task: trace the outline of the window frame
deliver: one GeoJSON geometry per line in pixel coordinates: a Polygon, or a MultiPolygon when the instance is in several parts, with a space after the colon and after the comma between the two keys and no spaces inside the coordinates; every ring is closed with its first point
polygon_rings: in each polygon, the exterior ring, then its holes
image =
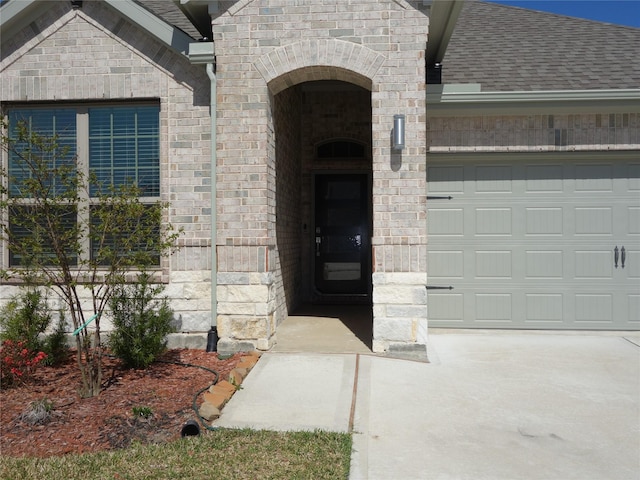
{"type": "MultiPolygon", "coordinates": [[[[153,204],[162,200],[163,192],[163,144],[162,139],[163,135],[162,108],[159,98],[150,99],[119,101],[91,102],[8,102],[1,105],[4,118],[8,122],[11,112],[22,110],[36,111],[50,109],[54,110],[71,109],[75,110],[76,123],[75,142],[75,152],[77,169],[83,173],[85,180],[89,182],[90,172],[90,145],[89,128],[90,118],[89,111],[93,108],[116,108],[155,107],[157,118],[156,130],[157,144],[157,164],[153,166],[156,172],[154,179],[157,183],[157,195],[147,195],[138,197],[141,204],[153,204]]],[[[98,198],[91,193],[93,187],[89,185],[79,191],[80,201],[77,213],[77,222],[90,226],[92,206],[98,205],[98,198]]],[[[11,255],[7,242],[2,242],[0,259],[5,268],[20,268],[20,265],[11,265],[11,255]]],[[[87,234],[82,240],[83,260],[89,260],[92,254],[92,247],[90,238],[87,234]]],[[[166,259],[159,257],[156,264],[149,266],[149,270],[165,271],[167,267],[166,259]]],[[[9,154],[4,150],[0,159],[4,167],[9,170],[9,154]]],[[[19,202],[20,206],[28,207],[34,203],[26,197],[19,202]]],[[[9,223],[9,211],[4,211],[2,221],[9,223]]],[[[3,134],[10,135],[11,125],[3,134]]],[[[138,163],[136,158],[136,178],[138,163]]],[[[2,180],[8,183],[7,177],[2,180]]],[[[11,188],[8,184],[4,187],[11,188]]]]}

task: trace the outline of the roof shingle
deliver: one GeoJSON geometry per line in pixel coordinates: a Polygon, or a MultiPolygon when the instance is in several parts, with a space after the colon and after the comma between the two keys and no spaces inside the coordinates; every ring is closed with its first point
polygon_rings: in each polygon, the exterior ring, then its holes
{"type": "Polygon", "coordinates": [[[640,88],[640,29],[598,22],[508,6],[477,1],[467,1],[460,15],[443,61],[442,72],[442,83],[480,83],[483,91],[578,90],[640,88]]]}

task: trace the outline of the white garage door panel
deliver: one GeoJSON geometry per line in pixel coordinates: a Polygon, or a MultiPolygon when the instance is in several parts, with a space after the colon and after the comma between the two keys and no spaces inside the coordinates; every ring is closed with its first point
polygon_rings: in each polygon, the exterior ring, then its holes
{"type": "Polygon", "coordinates": [[[640,329],[640,294],[631,294],[628,298],[629,302],[628,307],[630,314],[629,320],[631,324],[635,326],[636,329],[640,329]]]}
{"type": "Polygon", "coordinates": [[[611,279],[613,272],[613,268],[612,255],[610,249],[603,250],[579,250],[575,251],[575,279],[611,279]]]}
{"type": "MultiPolygon", "coordinates": [[[[640,285],[640,250],[633,250],[630,248],[626,248],[626,270],[628,277],[636,282],[636,285],[640,285]]],[[[640,286],[638,289],[640,295],[640,286]]]]}
{"type": "Polygon", "coordinates": [[[525,212],[526,229],[524,233],[528,236],[537,235],[554,235],[558,236],[563,234],[563,212],[562,208],[556,207],[526,207],[525,212]]]}
{"type": "Polygon", "coordinates": [[[427,269],[428,275],[428,314],[430,326],[474,328],[640,329],[640,163],[626,160],[564,161],[560,157],[545,162],[476,162],[430,161],[427,171],[429,199],[427,217],[428,241],[427,269]],[[614,248],[618,246],[618,265],[615,264],[614,248]],[[625,265],[622,269],[622,247],[625,247],[625,265]],[[452,286],[452,290],[433,288],[452,286]]]}
{"type": "Polygon", "coordinates": [[[561,323],[564,317],[563,298],[563,294],[553,293],[529,293],[525,295],[526,305],[526,317],[527,321],[536,322],[546,322],[561,323]]]}
{"type": "Polygon", "coordinates": [[[563,264],[563,252],[560,250],[527,250],[525,253],[526,260],[525,273],[526,278],[531,279],[561,279],[564,277],[563,264]]]}
{"type": "Polygon", "coordinates": [[[630,207],[626,210],[628,214],[627,219],[629,227],[629,234],[640,235],[640,207],[630,207]]]}

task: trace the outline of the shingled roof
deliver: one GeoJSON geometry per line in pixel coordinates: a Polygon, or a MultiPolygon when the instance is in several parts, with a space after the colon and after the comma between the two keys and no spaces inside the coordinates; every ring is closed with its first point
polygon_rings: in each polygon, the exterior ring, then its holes
{"type": "Polygon", "coordinates": [[[471,0],[466,2],[459,17],[442,63],[442,83],[480,83],[483,91],[578,90],[640,88],[640,29],[586,20],[520,8],[471,0]]]}
{"type": "MultiPolygon", "coordinates": [[[[443,61],[442,83],[480,83],[483,91],[584,90],[640,88],[640,29],[587,20],[475,0],[467,0],[458,19],[443,61]]],[[[176,4],[170,0],[134,0],[139,4],[197,40],[201,35],[176,4]]]]}

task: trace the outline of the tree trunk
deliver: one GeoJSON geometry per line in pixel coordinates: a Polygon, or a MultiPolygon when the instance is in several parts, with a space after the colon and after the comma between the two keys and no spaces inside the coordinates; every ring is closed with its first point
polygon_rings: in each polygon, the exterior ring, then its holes
{"type": "MultiPolygon", "coordinates": [[[[93,344],[85,327],[79,334],[76,341],[77,349],[77,361],[82,377],[82,384],[80,388],[80,394],[82,398],[87,398],[99,395],[101,391],[102,375],[102,356],[101,345],[98,343],[93,344]]],[[[99,336],[98,331],[95,336],[99,336]]]]}

